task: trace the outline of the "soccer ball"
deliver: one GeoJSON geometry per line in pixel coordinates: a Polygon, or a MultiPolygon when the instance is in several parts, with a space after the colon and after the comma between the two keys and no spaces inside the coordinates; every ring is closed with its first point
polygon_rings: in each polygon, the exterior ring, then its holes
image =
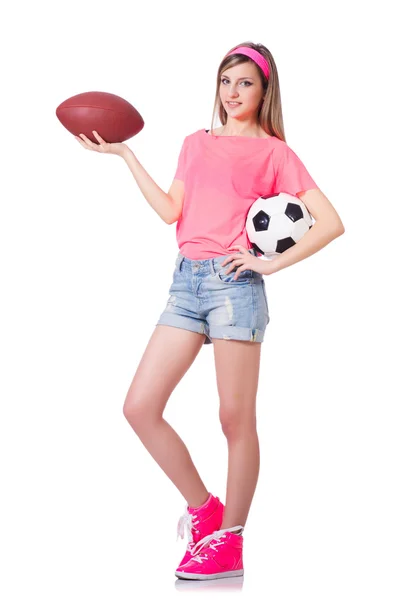
{"type": "Polygon", "coordinates": [[[313,225],[313,220],[304,203],[296,196],[283,192],[269,197],[261,196],[251,205],[246,220],[246,229],[249,240],[259,252],[269,258],[274,258],[298,242],[313,225]]]}

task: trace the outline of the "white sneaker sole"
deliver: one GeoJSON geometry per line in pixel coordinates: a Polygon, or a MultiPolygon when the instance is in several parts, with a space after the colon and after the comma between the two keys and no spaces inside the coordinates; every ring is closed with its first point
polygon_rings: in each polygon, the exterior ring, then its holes
{"type": "Polygon", "coordinates": [[[203,580],[218,579],[228,577],[236,577],[244,575],[244,569],[240,570],[235,570],[227,572],[218,573],[212,574],[201,574],[187,573],[180,571],[175,571],[175,576],[181,579],[196,580],[203,580]]]}

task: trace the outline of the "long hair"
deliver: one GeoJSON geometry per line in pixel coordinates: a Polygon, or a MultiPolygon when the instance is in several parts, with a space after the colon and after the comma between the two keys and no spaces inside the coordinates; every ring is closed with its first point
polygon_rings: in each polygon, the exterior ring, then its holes
{"type": "Polygon", "coordinates": [[[271,53],[264,45],[251,42],[243,42],[233,47],[230,51],[235,49],[240,46],[246,46],[257,50],[268,62],[270,71],[269,75],[269,79],[266,78],[261,68],[247,56],[239,54],[227,56],[220,63],[217,74],[215,100],[212,117],[211,126],[211,134],[213,131],[213,126],[215,115],[217,114],[223,126],[227,120],[227,114],[220,100],[219,91],[222,75],[225,70],[236,65],[251,62],[256,68],[262,82],[263,94],[266,97],[259,103],[257,117],[258,123],[267,134],[277,137],[281,140],[286,141],[285,137],[282,110],[280,90],[278,74],[275,62],[271,53]]]}

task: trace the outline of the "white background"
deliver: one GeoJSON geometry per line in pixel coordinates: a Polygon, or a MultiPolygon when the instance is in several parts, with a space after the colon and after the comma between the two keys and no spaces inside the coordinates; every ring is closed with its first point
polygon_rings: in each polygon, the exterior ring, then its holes
{"type": "MultiPolygon", "coordinates": [[[[243,591],[249,598],[288,599],[396,598],[396,494],[395,277],[396,270],[395,115],[395,34],[388,3],[342,2],[168,2],[25,2],[9,5],[2,14],[1,267],[1,470],[0,597],[10,600],[28,597],[63,600],[160,598],[186,591],[243,591]],[[261,472],[244,536],[245,581],[222,581],[202,589],[175,586],[174,571],[184,553],[186,540],[176,542],[176,526],[186,502],[147,452],[123,416],[122,407],[135,370],[166,301],[177,251],[175,224],[167,226],[149,206],[122,158],[85,151],[56,119],[55,108],[68,97],[86,91],[109,91],[127,99],[142,113],[146,127],[127,143],[162,190],[169,191],[184,135],[210,125],[218,64],[230,47],[247,40],[262,43],[271,50],[278,68],[287,141],[341,216],[347,232],[318,253],[265,279],[271,317],[263,345],[258,396],[258,428],[261,445],[261,472]]],[[[205,346],[170,398],[164,415],[185,441],[208,489],[225,500],[227,447],[219,424],[213,346],[205,346]]]]}

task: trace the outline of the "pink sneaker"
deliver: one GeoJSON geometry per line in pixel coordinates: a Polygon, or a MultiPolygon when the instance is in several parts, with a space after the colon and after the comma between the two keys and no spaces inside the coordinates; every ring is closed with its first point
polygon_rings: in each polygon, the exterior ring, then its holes
{"type": "Polygon", "coordinates": [[[200,580],[217,579],[225,577],[235,577],[244,575],[243,558],[243,538],[242,534],[244,529],[241,525],[236,527],[216,531],[212,534],[207,536],[198,542],[191,551],[192,556],[189,562],[179,567],[175,573],[176,576],[181,579],[195,579],[200,580]],[[240,534],[233,533],[239,530],[240,534]]]}
{"type": "Polygon", "coordinates": [[[223,518],[224,506],[218,497],[209,494],[207,501],[199,507],[191,508],[187,505],[184,515],[179,519],[177,531],[177,541],[179,536],[184,539],[184,527],[187,527],[189,541],[187,547],[185,554],[179,565],[178,569],[184,564],[188,562],[192,557],[191,552],[194,546],[202,539],[220,528],[223,518]]]}

